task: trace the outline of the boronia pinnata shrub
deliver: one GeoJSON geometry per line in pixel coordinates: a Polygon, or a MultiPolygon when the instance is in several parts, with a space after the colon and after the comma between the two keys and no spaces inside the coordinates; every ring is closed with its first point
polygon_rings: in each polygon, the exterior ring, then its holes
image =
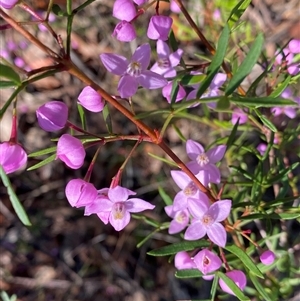
{"type": "MultiPolygon", "coordinates": [[[[65,195],[70,206],[84,210],[84,216],[96,215],[105,225],[109,224],[117,231],[122,231],[134,217],[143,216],[143,221],[154,228],[153,232],[140,242],[139,247],[159,231],[167,231],[169,235],[175,235],[178,242],[147,253],[154,256],[173,256],[177,278],[197,277],[212,282],[210,299],[224,298],[224,294],[234,295],[240,300],[282,300],[291,294],[281,289],[281,283],[294,283],[296,272],[279,266],[281,258],[295,252],[295,240],[291,239],[290,246],[280,243],[280,233],[285,227],[280,228],[287,220],[292,221],[300,217],[297,199],[299,195],[299,155],[288,151],[294,147],[299,151],[299,146],[295,142],[300,135],[299,118],[299,92],[296,85],[299,81],[300,40],[292,39],[267,62],[263,47],[263,36],[251,28],[252,40],[246,47],[231,43],[231,34],[241,31],[241,35],[246,35],[239,22],[250,1],[240,1],[230,9],[227,4],[213,5],[212,23],[225,22],[223,30],[208,37],[217,47],[213,47],[193,20],[185,5],[188,1],[115,0],[111,12],[117,26],[109,33],[119,44],[134,41],[135,49],[131,57],[121,53],[99,53],[99,65],[104,66],[107,72],[120,77],[116,91],[106,91],[73,63],[70,55],[72,26],[77,14],[89,5],[103,5],[89,0],[79,6],[67,0],[67,11],[51,3],[43,18],[25,1],[0,1],[0,14],[5,22],[1,29],[15,30],[52,59],[53,65],[28,71],[22,58],[15,58],[14,62],[6,63],[10,58],[9,52],[16,48],[12,41],[0,52],[4,63],[0,65],[1,88],[16,87],[15,91],[2,107],[0,117],[13,103],[13,118],[11,140],[0,143],[0,156],[1,174],[8,188],[10,180],[4,175],[15,172],[27,163],[27,155],[17,138],[17,95],[30,83],[64,70],[82,82],[81,91],[73,102],[79,114],[82,125],[70,123],[69,108],[65,102],[50,100],[36,110],[37,121],[42,130],[56,134],[55,147],[35,152],[29,156],[53,155],[28,169],[32,170],[59,158],[70,170],[83,168],[86,158],[86,149],[92,146],[99,146],[83,179],[76,174],[66,184],[65,195]],[[153,204],[151,200],[135,197],[136,193],[131,188],[122,186],[123,171],[139,145],[145,142],[158,145],[168,157],[155,157],[171,167],[168,175],[179,188],[172,194],[160,187],[161,203],[153,204]],[[95,187],[91,180],[95,163],[105,144],[117,142],[136,141],[134,146],[111,181],[110,187],[95,187]],[[174,118],[192,120],[200,127],[208,126],[212,142],[210,146],[192,133],[184,131],[175,123],[174,118]],[[113,131],[109,107],[113,107],[137,127],[136,133],[128,134],[113,131]],[[26,20],[34,19],[40,31],[50,33],[60,50],[52,50],[22,25],[26,20]],[[182,161],[166,143],[165,134],[171,124],[186,150],[187,162],[182,161]],[[91,133],[85,126],[86,109],[91,114],[101,113],[108,133],[91,133]],[[185,40],[193,42],[197,35],[209,54],[204,63],[199,59],[203,53],[188,61],[185,40]],[[67,39],[63,39],[51,26],[58,20],[52,14],[68,19],[67,39]],[[156,110],[135,113],[135,105],[142,102],[139,89],[143,89],[143,97],[148,97],[156,110]],[[2,8],[13,11],[15,5],[24,10],[24,20],[9,16],[2,8]],[[245,79],[256,65],[262,72],[247,86],[245,79]],[[170,10],[179,16],[173,19],[169,12],[160,8],[161,2],[170,2],[170,10]],[[147,121],[153,114],[162,127],[153,129],[147,121]],[[156,209],[161,221],[155,221],[143,212],[156,209]],[[148,90],[154,90],[162,96],[154,100],[148,90]],[[222,21],[222,11],[230,17],[222,21]],[[145,28],[138,28],[140,21],[145,28]],[[22,67],[23,75],[17,73],[22,67]],[[254,141],[249,134],[256,135],[254,141]]],[[[17,213],[24,225],[31,224],[25,211],[19,203],[17,213]]],[[[207,28],[205,34],[214,30],[207,28]]]]}

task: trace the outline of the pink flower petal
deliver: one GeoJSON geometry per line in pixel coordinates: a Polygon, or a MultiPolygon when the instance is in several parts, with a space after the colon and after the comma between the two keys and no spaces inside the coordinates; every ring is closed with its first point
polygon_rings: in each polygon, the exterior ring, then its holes
{"type": "Polygon", "coordinates": [[[137,78],[129,75],[124,75],[120,80],[117,88],[119,93],[122,98],[127,98],[132,96],[137,92],[138,86],[138,82],[137,78]]]}
{"type": "Polygon", "coordinates": [[[171,170],[171,176],[174,181],[178,186],[180,189],[184,189],[191,181],[190,179],[185,172],[178,170],[171,170]]]}
{"type": "Polygon", "coordinates": [[[132,62],[139,62],[141,65],[141,70],[146,70],[150,63],[151,49],[149,44],[147,43],[142,45],[137,48],[132,56],[131,61],[132,62]]]}
{"type": "Polygon", "coordinates": [[[125,57],[116,54],[108,53],[104,53],[100,55],[100,58],[103,64],[108,71],[116,75],[123,76],[121,75],[125,74],[129,63],[125,57]]]}
{"type": "Polygon", "coordinates": [[[119,215],[123,217],[119,217],[118,214],[116,219],[116,214],[115,216],[114,211],[113,209],[109,217],[109,221],[112,226],[113,226],[116,231],[120,231],[123,229],[129,224],[130,220],[130,213],[127,211],[126,210],[119,215]]]}
{"type": "Polygon", "coordinates": [[[209,215],[213,217],[213,218],[216,222],[220,222],[224,220],[229,216],[231,208],[232,201],[230,200],[219,200],[211,205],[207,213],[209,215]]]}
{"type": "Polygon", "coordinates": [[[200,221],[194,221],[196,222],[192,222],[190,226],[187,229],[184,235],[184,239],[189,240],[196,240],[200,239],[204,237],[206,233],[206,229],[202,224],[200,221]]]}
{"type": "Polygon", "coordinates": [[[174,260],[175,267],[179,270],[186,269],[196,269],[196,265],[195,264],[188,254],[187,252],[183,251],[181,252],[179,252],[175,255],[174,260]]]}
{"type": "Polygon", "coordinates": [[[196,160],[199,154],[201,154],[205,152],[203,146],[200,144],[190,139],[186,141],[186,150],[188,157],[192,160],[196,160]]]}
{"type": "Polygon", "coordinates": [[[127,200],[125,204],[126,210],[128,210],[128,212],[134,212],[132,213],[140,212],[146,210],[151,210],[155,208],[155,206],[151,204],[150,203],[138,198],[132,198],[128,200],[127,200]]]}
{"type": "Polygon", "coordinates": [[[209,158],[209,162],[212,164],[216,164],[215,163],[220,161],[224,156],[226,149],[226,145],[219,145],[215,147],[210,149],[206,152],[207,157],[209,158]]]}
{"type": "Polygon", "coordinates": [[[204,249],[199,252],[198,252],[196,256],[194,256],[194,261],[198,269],[205,275],[209,273],[213,272],[217,270],[221,267],[222,263],[222,262],[218,256],[214,253],[213,252],[208,250],[209,249],[204,249]]]}
{"type": "Polygon", "coordinates": [[[222,224],[221,224],[217,222],[214,223],[208,227],[207,231],[207,235],[212,242],[219,246],[224,248],[226,244],[227,236],[226,232],[222,224]]]}
{"type": "Polygon", "coordinates": [[[272,251],[268,250],[264,251],[260,256],[260,261],[265,265],[271,265],[274,261],[276,257],[274,253],[272,251]]]}
{"type": "Polygon", "coordinates": [[[188,199],[188,208],[192,216],[200,219],[205,215],[209,208],[209,201],[206,195],[203,193],[199,191],[199,199],[191,198],[188,199]]]}
{"type": "Polygon", "coordinates": [[[161,40],[157,40],[156,49],[157,53],[159,58],[168,58],[170,54],[170,50],[168,44],[165,42],[161,40]]]}
{"type": "Polygon", "coordinates": [[[109,189],[108,194],[108,198],[113,202],[125,202],[128,198],[131,195],[135,195],[136,193],[126,188],[120,186],[116,186],[116,187],[109,189]]]}
{"type": "Polygon", "coordinates": [[[173,19],[167,16],[157,15],[156,15],[151,17],[148,28],[147,33],[148,38],[150,39],[157,40],[159,39],[164,41],[168,39],[168,36],[172,25],[173,19]]]}
{"type": "Polygon", "coordinates": [[[81,92],[78,97],[79,102],[83,107],[92,112],[100,112],[103,110],[105,103],[101,96],[92,88],[90,86],[86,86],[81,92]]]}
{"type": "Polygon", "coordinates": [[[118,23],[114,29],[112,36],[116,37],[117,39],[118,40],[122,42],[129,42],[135,39],[136,37],[136,32],[134,26],[126,21],[122,21],[118,23]]]}
{"type": "MultiPolygon", "coordinates": [[[[225,275],[234,281],[237,286],[242,290],[245,288],[247,281],[245,274],[241,271],[237,270],[233,270],[231,271],[226,273],[225,275]]],[[[232,291],[222,279],[220,279],[219,282],[219,284],[222,290],[227,293],[233,295],[235,295],[232,291]]]]}
{"type": "Polygon", "coordinates": [[[141,73],[140,77],[138,77],[138,81],[141,86],[147,89],[155,89],[164,87],[168,83],[166,79],[164,79],[164,77],[156,73],[149,70],[146,70],[141,73]]]}

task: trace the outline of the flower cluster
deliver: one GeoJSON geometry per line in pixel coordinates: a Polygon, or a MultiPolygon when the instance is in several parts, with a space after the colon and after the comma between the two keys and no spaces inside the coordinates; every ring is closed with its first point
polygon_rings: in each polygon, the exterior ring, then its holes
{"type": "Polygon", "coordinates": [[[106,224],[110,223],[116,231],[120,231],[126,227],[130,221],[130,213],[135,213],[147,210],[152,210],[155,206],[139,198],[128,198],[136,193],[126,188],[119,186],[112,188],[104,188],[97,191],[95,187],[90,183],[88,183],[81,179],[72,179],[67,185],[65,191],[66,196],[71,206],[76,208],[85,207],[85,215],[97,214],[98,217],[106,224]]]}

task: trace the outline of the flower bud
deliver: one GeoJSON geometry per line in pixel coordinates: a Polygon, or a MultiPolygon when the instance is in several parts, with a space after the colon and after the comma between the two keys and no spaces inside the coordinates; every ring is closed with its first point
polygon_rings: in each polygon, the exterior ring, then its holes
{"type": "Polygon", "coordinates": [[[4,142],[0,144],[0,164],[4,170],[6,174],[9,174],[14,172],[24,166],[27,162],[27,155],[23,148],[20,145],[9,142],[4,142]]]}
{"type": "Polygon", "coordinates": [[[13,8],[19,0],[0,0],[0,6],[6,9],[8,9],[8,10],[13,8]]]}
{"type": "Polygon", "coordinates": [[[94,89],[89,86],[88,86],[84,88],[78,97],[79,102],[83,107],[92,112],[101,112],[103,109],[105,103],[102,99],[102,98],[94,89]]]}
{"type": "Polygon", "coordinates": [[[133,0],[116,0],[113,6],[113,16],[118,19],[120,20],[131,21],[136,15],[136,9],[132,1],[133,0]]]}
{"type": "Polygon", "coordinates": [[[122,42],[129,42],[135,39],[136,38],[136,34],[135,29],[132,24],[127,22],[128,21],[120,21],[116,26],[113,32],[112,36],[116,37],[117,39],[118,40],[122,42]]]}
{"type": "Polygon", "coordinates": [[[57,158],[58,158],[64,162],[67,166],[73,169],[77,169],[81,167],[83,165],[85,156],[85,150],[81,141],[78,139],[68,134],[63,134],[59,139],[57,145],[57,158]]]}
{"type": "Polygon", "coordinates": [[[197,268],[194,262],[188,254],[187,252],[183,251],[176,253],[174,260],[175,267],[179,270],[186,269],[195,269],[197,268]]]}
{"type": "Polygon", "coordinates": [[[272,251],[268,250],[266,251],[264,251],[260,256],[260,261],[265,265],[270,265],[274,262],[275,258],[275,254],[272,251]]]}
{"type": "Polygon", "coordinates": [[[156,15],[151,17],[148,28],[147,33],[148,38],[150,39],[157,40],[159,39],[164,41],[168,39],[168,36],[172,25],[173,19],[167,16],[157,15],[156,15]]]}
{"type": "Polygon", "coordinates": [[[74,179],[70,181],[69,181],[65,189],[65,193],[68,200],[71,206],[77,208],[89,205],[90,204],[97,198],[97,191],[95,187],[92,184],[85,181],[81,179],[74,179]]]}
{"type": "MultiPolygon", "coordinates": [[[[236,285],[242,290],[245,288],[247,281],[245,274],[242,271],[238,270],[233,270],[231,271],[226,273],[225,275],[235,282],[236,285]]],[[[233,291],[228,287],[222,279],[220,279],[219,282],[219,284],[222,290],[227,293],[233,295],[235,295],[233,291]]]]}
{"type": "Polygon", "coordinates": [[[38,122],[41,128],[46,131],[51,132],[57,131],[65,127],[66,121],[67,123],[68,113],[68,107],[63,102],[57,101],[51,101],[47,103],[39,107],[39,108],[36,112],[36,117],[37,115],[38,122]]]}

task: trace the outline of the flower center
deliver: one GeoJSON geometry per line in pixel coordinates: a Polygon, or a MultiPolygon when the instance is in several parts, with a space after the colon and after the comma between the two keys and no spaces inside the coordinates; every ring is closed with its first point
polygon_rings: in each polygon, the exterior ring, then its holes
{"type": "Polygon", "coordinates": [[[170,68],[170,62],[168,58],[159,58],[157,61],[158,66],[161,68],[170,68]]]}
{"type": "Polygon", "coordinates": [[[123,203],[116,203],[113,205],[112,212],[114,219],[123,219],[125,212],[125,207],[123,203]]]}
{"type": "Polygon", "coordinates": [[[184,189],[183,191],[186,196],[194,196],[197,192],[198,189],[197,188],[195,184],[193,183],[195,182],[190,182],[184,189]]]}
{"type": "Polygon", "coordinates": [[[202,167],[208,164],[209,163],[209,159],[205,153],[201,153],[203,154],[199,154],[196,159],[197,163],[202,167]]]}
{"type": "Polygon", "coordinates": [[[178,223],[182,224],[183,223],[187,220],[188,216],[187,215],[184,211],[181,211],[177,213],[175,217],[175,219],[178,223]]]}
{"type": "Polygon", "coordinates": [[[210,226],[213,222],[213,218],[209,215],[204,215],[202,219],[202,224],[203,222],[204,226],[210,226]]]}
{"type": "Polygon", "coordinates": [[[203,264],[204,266],[208,266],[210,264],[210,260],[206,255],[203,259],[203,264]]]}
{"type": "Polygon", "coordinates": [[[127,69],[127,73],[132,76],[136,77],[141,75],[142,67],[140,63],[138,62],[134,62],[130,63],[127,69]]]}

